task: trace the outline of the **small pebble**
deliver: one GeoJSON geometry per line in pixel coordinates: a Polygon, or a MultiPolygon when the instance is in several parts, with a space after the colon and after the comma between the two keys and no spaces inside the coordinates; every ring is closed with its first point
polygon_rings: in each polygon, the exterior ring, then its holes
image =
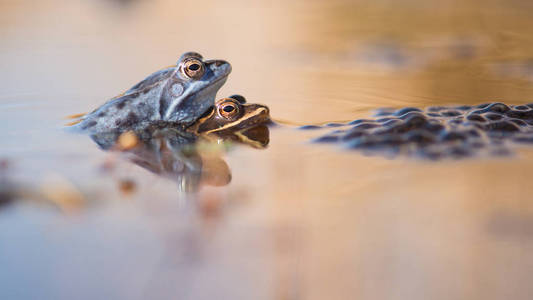
{"type": "Polygon", "coordinates": [[[133,180],[129,179],[120,179],[118,183],[119,190],[125,195],[131,195],[136,189],[136,184],[133,180]]]}
{"type": "Polygon", "coordinates": [[[137,146],[139,141],[137,136],[134,132],[130,131],[129,131],[122,133],[119,137],[117,141],[117,145],[119,149],[124,150],[129,150],[137,146]]]}

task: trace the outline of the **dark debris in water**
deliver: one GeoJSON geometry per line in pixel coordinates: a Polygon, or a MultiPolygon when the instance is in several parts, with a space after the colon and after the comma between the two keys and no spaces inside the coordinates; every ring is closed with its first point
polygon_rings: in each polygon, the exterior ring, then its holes
{"type": "MultiPolygon", "coordinates": [[[[342,127],[314,139],[313,142],[341,144],[344,148],[358,150],[368,154],[377,153],[389,156],[405,155],[434,160],[448,158],[464,158],[483,154],[500,156],[512,154],[511,145],[516,144],[533,144],[533,104],[514,106],[496,102],[480,104],[476,106],[430,107],[424,110],[412,107],[403,108],[397,110],[385,109],[377,110],[376,119],[360,119],[349,122],[342,127]]],[[[318,126],[306,126],[314,129],[318,126]]]]}

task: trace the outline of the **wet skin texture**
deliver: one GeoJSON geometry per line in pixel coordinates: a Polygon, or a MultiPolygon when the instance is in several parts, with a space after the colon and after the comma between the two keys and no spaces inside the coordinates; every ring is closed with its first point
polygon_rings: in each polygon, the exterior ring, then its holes
{"type": "Polygon", "coordinates": [[[493,155],[503,155],[512,153],[511,146],[522,143],[533,144],[533,104],[521,105],[508,105],[501,103],[488,103],[475,106],[438,107],[430,107],[424,110],[416,108],[405,108],[397,110],[380,110],[373,119],[360,119],[344,124],[334,123],[323,126],[303,126],[299,129],[317,129],[327,127],[339,127],[335,130],[313,140],[318,143],[333,143],[340,144],[349,149],[359,150],[369,154],[376,153],[389,156],[404,155],[433,159],[469,157],[483,153],[493,155]]]}
{"type": "Polygon", "coordinates": [[[230,64],[221,60],[204,60],[200,54],[192,52],[187,52],[181,56],[176,65],[156,72],[146,78],[121,95],[110,100],[92,112],[84,116],[73,127],[89,133],[96,133],[117,131],[136,130],[155,124],[166,124],[185,127],[193,123],[212,106],[217,92],[225,82],[231,70],[230,64]]]}

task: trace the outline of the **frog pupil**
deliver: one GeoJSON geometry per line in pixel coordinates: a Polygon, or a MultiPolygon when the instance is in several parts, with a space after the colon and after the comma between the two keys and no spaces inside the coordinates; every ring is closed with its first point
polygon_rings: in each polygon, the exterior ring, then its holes
{"type": "Polygon", "coordinates": [[[223,108],[224,111],[228,113],[233,111],[234,109],[234,107],[232,106],[228,106],[230,105],[226,106],[223,108]]]}
{"type": "Polygon", "coordinates": [[[192,64],[189,66],[189,70],[194,71],[196,71],[200,69],[200,65],[195,63],[196,64],[192,64]]]}

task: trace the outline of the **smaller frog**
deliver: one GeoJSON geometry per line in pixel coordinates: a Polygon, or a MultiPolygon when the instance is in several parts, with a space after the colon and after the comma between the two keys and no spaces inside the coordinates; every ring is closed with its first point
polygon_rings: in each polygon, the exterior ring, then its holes
{"type": "Polygon", "coordinates": [[[124,93],[110,100],[89,114],[82,116],[80,120],[72,123],[72,127],[92,133],[133,130],[138,130],[153,124],[168,124],[186,127],[193,123],[213,105],[216,93],[224,83],[231,70],[231,66],[228,62],[221,60],[204,60],[200,54],[193,52],[187,52],[180,57],[176,65],[156,72],[134,86],[124,93]]]}
{"type": "Polygon", "coordinates": [[[268,107],[260,104],[247,104],[245,97],[238,95],[234,95],[216,101],[214,106],[187,129],[187,131],[200,135],[221,134],[233,133],[241,130],[245,130],[269,122],[270,118],[268,107]]]}

